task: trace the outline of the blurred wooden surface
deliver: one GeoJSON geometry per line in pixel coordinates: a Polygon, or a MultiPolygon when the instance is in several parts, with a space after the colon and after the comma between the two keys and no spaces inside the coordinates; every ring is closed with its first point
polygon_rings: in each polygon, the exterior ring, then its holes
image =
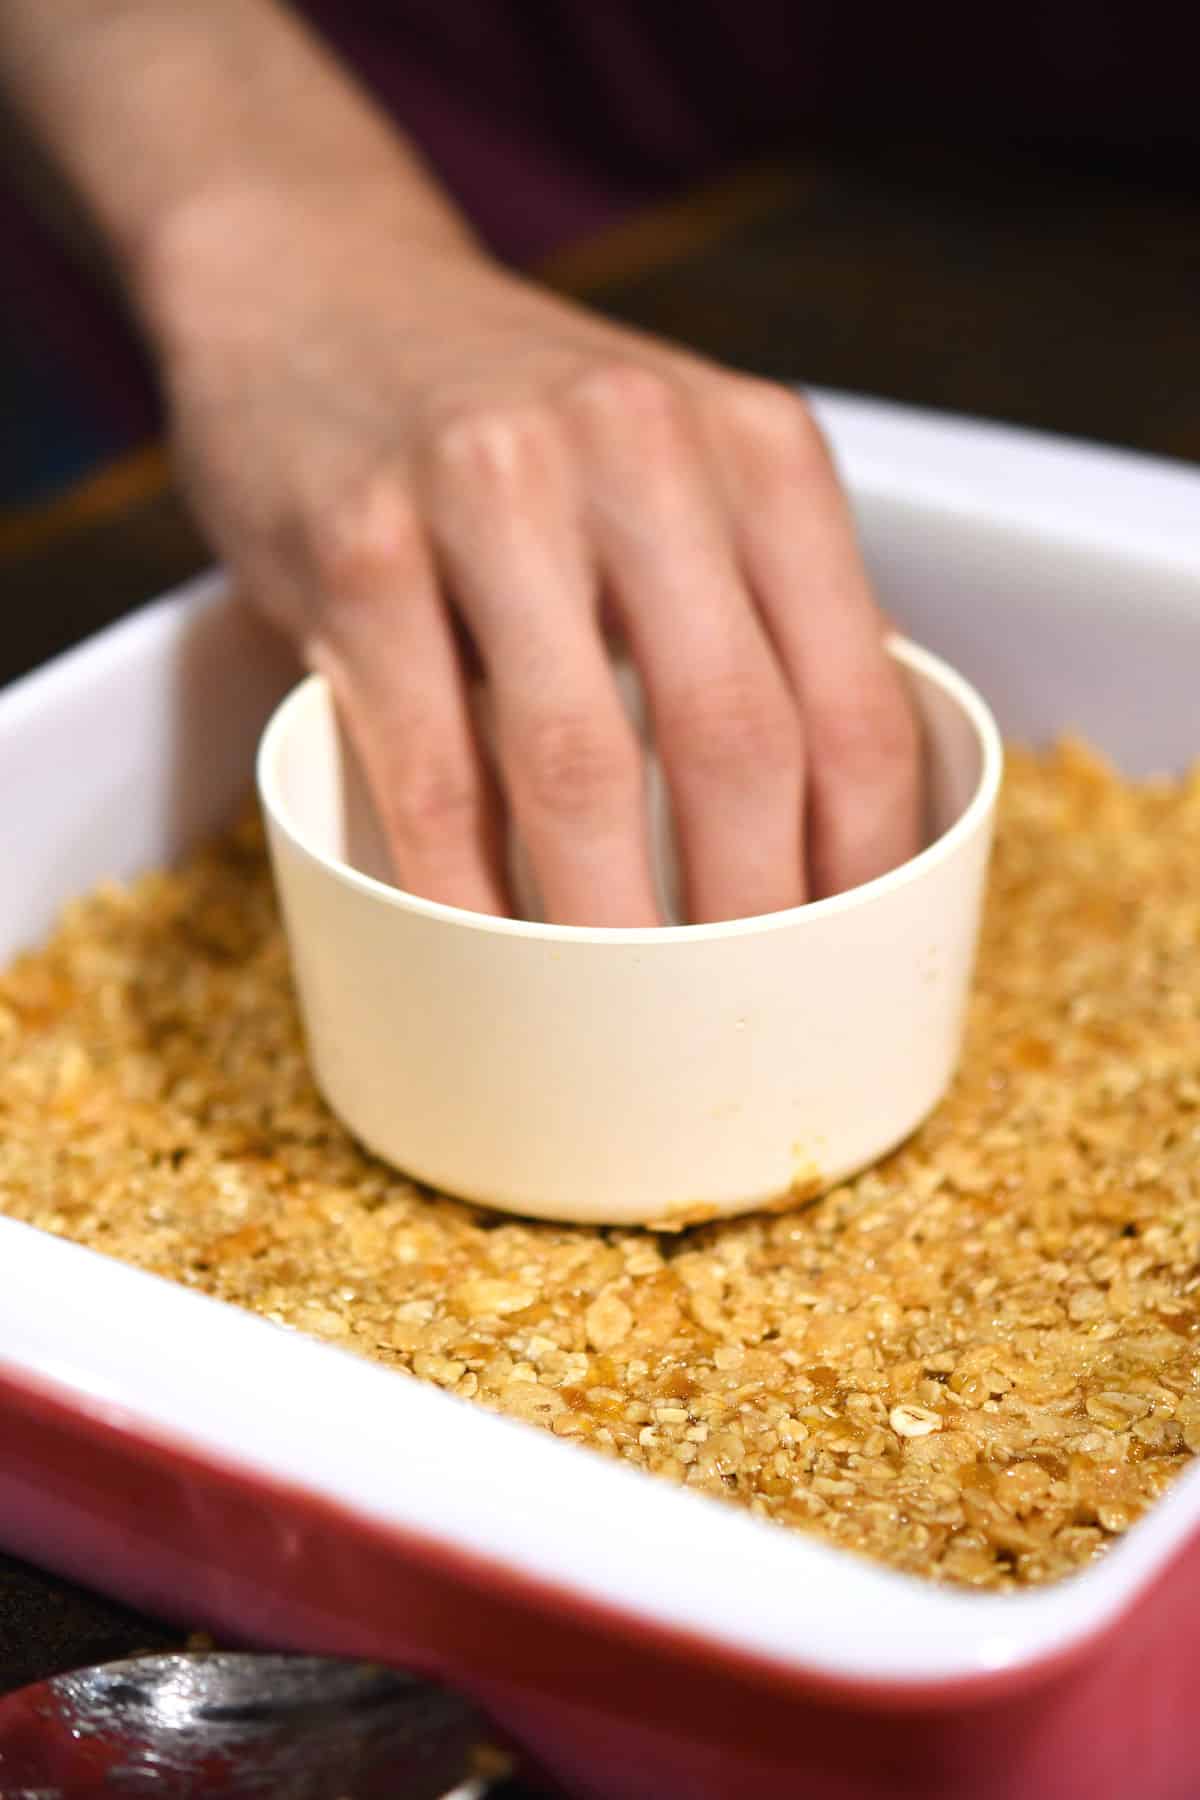
{"type": "Polygon", "coordinates": [[[713,196],[705,230],[663,259],[623,260],[621,237],[562,256],[551,271],[616,315],[770,377],[834,387],[1116,443],[1168,456],[1200,460],[1200,178],[1170,187],[1158,176],[1048,168],[1027,156],[917,149],[840,152],[822,162],[801,160],[713,196]]]}
{"type": "MultiPolygon", "coordinates": [[[[743,173],[561,253],[542,272],[555,286],[619,317],[761,374],[864,392],[1200,460],[1200,180],[1195,169],[1081,169],[1024,155],[892,145],[827,150],[743,173]]],[[[0,565],[6,602],[0,680],[10,677],[200,568],[207,555],[172,485],[165,456],[152,449],[95,478],[65,500],[33,514],[0,519],[0,565]]]]}
{"type": "MultiPolygon", "coordinates": [[[[987,155],[896,147],[823,152],[739,176],[556,256],[545,278],[612,314],[764,375],[856,390],[1200,460],[1200,189],[1181,178],[1047,166],[1017,154],[987,155]]],[[[202,567],[207,555],[173,487],[165,456],[152,449],[101,475],[48,509],[0,521],[0,577],[5,595],[0,680],[9,678],[202,567]]],[[[177,1634],[27,1568],[0,1558],[0,1689],[69,1664],[169,1643],[177,1634]]]]}

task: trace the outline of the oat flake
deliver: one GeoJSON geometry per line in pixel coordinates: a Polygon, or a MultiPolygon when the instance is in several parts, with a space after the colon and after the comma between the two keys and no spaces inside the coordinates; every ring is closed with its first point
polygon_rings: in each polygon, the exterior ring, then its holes
{"type": "Polygon", "coordinates": [[[996,1590],[1051,1579],[1085,1566],[1156,1499],[1200,1444],[1200,779],[1128,785],[1077,744],[1040,758],[1010,755],[965,1055],[951,1094],[914,1139],[868,1174],[793,1212],[706,1224],[678,1237],[501,1219],[426,1192],[361,1152],[324,1109],[308,1073],[259,827],[253,820],[181,870],[102,890],[70,908],[51,941],[0,977],[0,1208],[13,1216],[315,1335],[686,1487],[931,1578],[996,1590]]]}

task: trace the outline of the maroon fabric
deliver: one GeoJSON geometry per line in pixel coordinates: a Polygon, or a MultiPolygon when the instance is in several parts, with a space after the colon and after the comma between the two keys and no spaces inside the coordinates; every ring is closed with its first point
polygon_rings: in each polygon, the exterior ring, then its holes
{"type": "MultiPolygon", "coordinates": [[[[503,254],[524,261],[638,203],[722,166],[730,157],[777,134],[781,122],[778,86],[763,99],[760,90],[773,48],[789,37],[796,12],[785,0],[750,0],[748,29],[739,29],[735,9],[705,0],[675,5],[614,0],[366,0],[350,8],[333,0],[307,0],[304,11],[415,138],[474,220],[503,254]]],[[[810,63],[828,60],[808,30],[810,63]]],[[[789,95],[783,114],[788,120],[795,108],[789,95]]]]}
{"type": "Polygon", "coordinates": [[[1021,0],[983,9],[943,0],[920,6],[847,4],[845,0],[356,0],[304,0],[303,10],[406,126],[482,230],[502,253],[522,261],[643,201],[754,153],[824,135],[958,135],[1004,141],[1039,140],[1153,150],[1200,141],[1200,117],[1183,0],[1157,5],[1121,0],[1021,0]]]}

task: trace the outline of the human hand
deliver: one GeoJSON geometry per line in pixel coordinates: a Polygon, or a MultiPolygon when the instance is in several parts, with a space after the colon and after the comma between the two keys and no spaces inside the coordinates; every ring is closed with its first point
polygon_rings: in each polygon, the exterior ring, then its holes
{"type": "Polygon", "coordinates": [[[917,733],[856,548],[846,504],[818,428],[799,397],[598,319],[501,270],[465,242],[415,245],[393,230],[385,193],[367,187],[337,198],[246,194],[195,210],[172,235],[154,273],[155,310],[180,463],[200,518],[241,585],[329,679],[367,774],[402,885],[429,898],[490,913],[509,911],[500,820],[510,811],[531,860],[549,919],[610,927],[656,923],[640,752],[615,688],[604,629],[615,625],[642,679],[671,796],[690,920],[703,921],[766,913],[857,885],[915,853],[920,805],[917,733]],[[500,777],[494,778],[473,726],[468,661],[478,661],[490,689],[500,777]]]}

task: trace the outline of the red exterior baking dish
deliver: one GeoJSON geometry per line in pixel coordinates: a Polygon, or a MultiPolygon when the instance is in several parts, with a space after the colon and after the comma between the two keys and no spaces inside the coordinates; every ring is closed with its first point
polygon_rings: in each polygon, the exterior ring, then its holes
{"type": "MultiPolygon", "coordinates": [[[[154,1610],[247,1642],[367,1655],[434,1673],[474,1692],[573,1794],[607,1800],[793,1795],[822,1800],[1176,1800],[1200,1792],[1200,1480],[1193,1472],[1096,1568],[1054,1588],[1013,1596],[958,1593],[895,1575],[73,1246],[0,1218],[0,1544],[154,1610]]],[[[858,504],[864,540],[885,602],[904,630],[947,657],[983,689],[1008,732],[1038,739],[1068,726],[1086,733],[1132,772],[1181,767],[1200,747],[1200,474],[1152,461],[829,397],[818,402],[858,504]]],[[[5,880],[0,889],[0,956],[35,940],[64,901],[104,877],[168,860],[223,819],[248,783],[256,734],[293,671],[215,579],[138,616],[0,696],[0,782],[5,880]]]]}

